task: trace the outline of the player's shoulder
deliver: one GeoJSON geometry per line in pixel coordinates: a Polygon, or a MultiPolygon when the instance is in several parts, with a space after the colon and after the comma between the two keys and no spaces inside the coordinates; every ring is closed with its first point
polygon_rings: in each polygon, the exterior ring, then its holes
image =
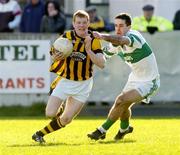
{"type": "Polygon", "coordinates": [[[67,30],[65,31],[64,31],[63,35],[66,34],[74,33],[73,32],[73,30],[67,30]]]}
{"type": "Polygon", "coordinates": [[[130,37],[134,37],[141,40],[141,39],[145,39],[144,38],[140,32],[136,30],[130,30],[129,32],[128,30],[127,36],[130,37]]]}
{"type": "Polygon", "coordinates": [[[67,38],[70,40],[74,40],[75,36],[75,34],[73,30],[66,30],[62,35],[62,37],[67,38]]]}
{"type": "Polygon", "coordinates": [[[129,30],[127,34],[130,35],[137,35],[138,36],[142,34],[138,31],[136,30],[131,30],[133,29],[129,30]]]}

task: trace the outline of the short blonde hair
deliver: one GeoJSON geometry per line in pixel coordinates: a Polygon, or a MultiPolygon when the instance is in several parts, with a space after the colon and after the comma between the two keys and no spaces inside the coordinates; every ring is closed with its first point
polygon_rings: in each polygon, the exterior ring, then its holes
{"type": "Polygon", "coordinates": [[[83,17],[87,18],[88,22],[89,20],[89,15],[86,11],[82,10],[77,10],[73,15],[73,22],[74,22],[76,17],[78,17],[82,18],[83,17]]]}

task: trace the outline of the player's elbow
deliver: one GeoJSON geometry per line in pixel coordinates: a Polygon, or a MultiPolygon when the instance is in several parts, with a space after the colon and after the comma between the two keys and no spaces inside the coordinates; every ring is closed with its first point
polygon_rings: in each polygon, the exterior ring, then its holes
{"type": "Polygon", "coordinates": [[[105,67],[105,64],[103,64],[99,67],[102,69],[106,68],[105,67]]]}
{"type": "Polygon", "coordinates": [[[99,62],[97,66],[101,69],[103,69],[105,66],[105,60],[103,60],[99,62]]]}
{"type": "Polygon", "coordinates": [[[104,58],[101,63],[101,64],[100,68],[103,69],[105,68],[106,59],[104,58]]]}

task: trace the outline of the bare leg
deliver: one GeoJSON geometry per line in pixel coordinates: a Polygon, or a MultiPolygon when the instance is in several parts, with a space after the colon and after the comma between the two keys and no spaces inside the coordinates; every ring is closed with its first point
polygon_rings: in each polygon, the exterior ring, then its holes
{"type": "MultiPolygon", "coordinates": [[[[43,136],[47,135],[48,134],[58,130],[70,123],[75,116],[79,113],[84,105],[84,103],[80,102],[75,99],[71,97],[70,96],[67,100],[64,112],[63,113],[60,117],[57,117],[54,119],[47,125],[42,129],[36,132],[32,137],[32,139],[36,141],[41,143],[45,142],[43,138],[43,136]]],[[[55,107],[50,104],[48,104],[47,111],[53,111],[53,115],[54,114],[58,111],[57,110],[56,108],[60,105],[58,104],[59,99],[53,97],[51,101],[53,100],[53,103],[57,103],[54,105],[56,105],[55,107]],[[58,102],[55,102],[56,101],[58,102]]],[[[52,112],[51,115],[52,117],[52,112]]]]}
{"type": "Polygon", "coordinates": [[[63,113],[60,117],[61,123],[64,125],[66,125],[70,123],[73,119],[73,118],[77,116],[83,107],[84,105],[85,104],[71,97],[69,97],[66,103],[66,105],[63,113]]]}
{"type": "Polygon", "coordinates": [[[139,101],[143,99],[139,93],[135,90],[131,90],[129,91],[121,94],[116,98],[115,102],[112,107],[108,115],[108,117],[106,121],[97,129],[93,132],[87,135],[90,138],[95,140],[104,139],[106,136],[106,131],[113,125],[116,120],[120,118],[121,120],[121,128],[122,126],[127,130],[128,128],[128,131],[121,133],[118,130],[118,134],[115,137],[116,140],[121,139],[122,139],[124,135],[133,131],[133,127],[129,128],[129,119],[131,115],[131,107],[134,103],[139,101]]]}
{"type": "Polygon", "coordinates": [[[128,119],[131,115],[131,109],[130,109],[133,104],[142,100],[143,99],[137,90],[131,90],[129,91],[121,94],[116,98],[115,102],[108,115],[108,119],[109,118],[115,121],[120,118],[122,119],[120,120],[128,119]]]}
{"type": "Polygon", "coordinates": [[[54,96],[50,96],[46,107],[46,116],[50,118],[51,118],[55,117],[61,104],[63,103],[63,100],[59,98],[54,96]]]}

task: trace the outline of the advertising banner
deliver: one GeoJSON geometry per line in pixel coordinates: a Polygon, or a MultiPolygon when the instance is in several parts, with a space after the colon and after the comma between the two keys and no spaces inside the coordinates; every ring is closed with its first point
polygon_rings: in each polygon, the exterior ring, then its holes
{"type": "Polygon", "coordinates": [[[49,70],[50,62],[49,49],[50,51],[50,41],[48,40],[0,40],[0,94],[19,93],[46,93],[49,91],[50,81],[50,74],[48,70],[49,70]]]}

